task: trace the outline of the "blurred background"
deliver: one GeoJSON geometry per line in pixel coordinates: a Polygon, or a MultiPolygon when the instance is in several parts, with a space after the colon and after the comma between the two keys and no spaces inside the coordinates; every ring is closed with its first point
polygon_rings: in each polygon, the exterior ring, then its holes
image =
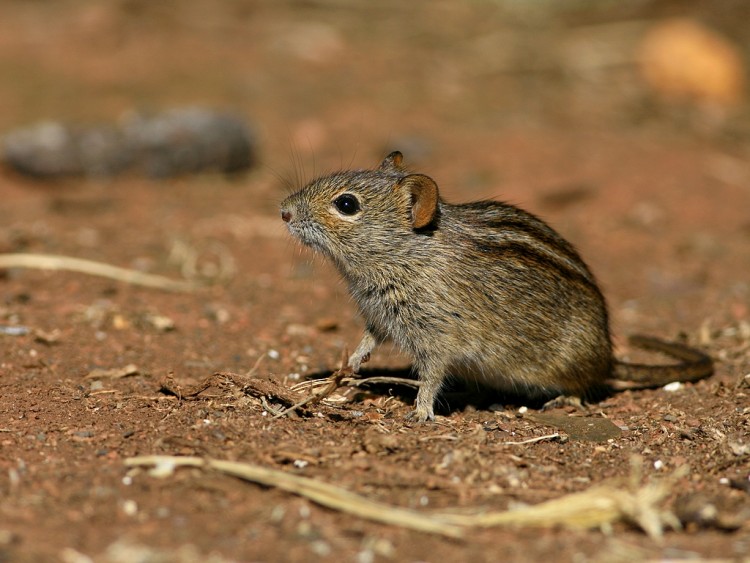
{"type": "Polygon", "coordinates": [[[163,111],[176,106],[197,105],[234,111],[250,121],[258,136],[256,148],[265,163],[282,170],[296,158],[327,163],[334,156],[345,165],[357,157],[373,159],[396,144],[413,160],[429,157],[442,147],[470,146],[474,135],[501,134],[507,129],[569,128],[626,132],[652,130],[668,135],[709,137],[745,153],[750,136],[750,115],[747,102],[747,63],[750,58],[750,5],[744,1],[634,0],[630,2],[577,0],[504,0],[377,2],[350,0],[168,0],[157,2],[146,0],[5,0],[0,9],[0,131],[6,132],[44,119],[77,123],[116,122],[129,112],[163,111]]]}

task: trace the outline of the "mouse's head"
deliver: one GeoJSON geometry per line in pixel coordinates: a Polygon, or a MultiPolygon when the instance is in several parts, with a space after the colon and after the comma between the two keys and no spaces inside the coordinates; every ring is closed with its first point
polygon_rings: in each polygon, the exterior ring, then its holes
{"type": "Polygon", "coordinates": [[[433,224],[438,214],[439,193],[436,183],[425,175],[408,173],[402,165],[403,158],[400,152],[393,152],[386,157],[377,169],[344,171],[318,178],[282,202],[281,215],[291,234],[305,244],[323,252],[341,266],[351,265],[352,259],[365,253],[378,256],[390,254],[398,245],[398,241],[433,224]]]}

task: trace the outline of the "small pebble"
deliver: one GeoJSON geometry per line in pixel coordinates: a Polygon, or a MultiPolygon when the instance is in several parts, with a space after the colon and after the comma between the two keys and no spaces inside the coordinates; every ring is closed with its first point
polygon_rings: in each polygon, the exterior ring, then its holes
{"type": "Polygon", "coordinates": [[[11,336],[21,336],[26,335],[30,333],[29,327],[23,326],[9,326],[0,326],[0,334],[11,336]]]}
{"type": "Polygon", "coordinates": [[[125,500],[122,504],[122,508],[124,513],[128,516],[136,516],[138,509],[137,503],[133,500],[125,500]]]}
{"type": "Polygon", "coordinates": [[[322,540],[319,540],[312,542],[311,547],[312,551],[316,555],[320,557],[325,557],[329,556],[331,552],[331,548],[329,544],[322,540]]]}

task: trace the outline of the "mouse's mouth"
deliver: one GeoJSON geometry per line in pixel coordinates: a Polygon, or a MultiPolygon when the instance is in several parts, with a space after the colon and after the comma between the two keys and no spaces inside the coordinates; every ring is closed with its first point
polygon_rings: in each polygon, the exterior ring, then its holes
{"type": "Polygon", "coordinates": [[[320,231],[313,225],[308,222],[303,221],[287,222],[287,227],[291,235],[305,245],[323,253],[327,253],[327,246],[325,243],[325,238],[320,231]]]}

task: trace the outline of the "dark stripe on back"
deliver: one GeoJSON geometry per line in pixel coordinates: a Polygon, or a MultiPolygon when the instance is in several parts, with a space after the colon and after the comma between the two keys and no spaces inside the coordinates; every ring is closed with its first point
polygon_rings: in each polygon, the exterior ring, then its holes
{"type": "MultiPolygon", "coordinates": [[[[507,242],[491,242],[474,239],[471,239],[475,249],[480,252],[486,254],[496,254],[499,260],[505,254],[512,254],[519,257],[527,263],[532,263],[539,264],[552,269],[557,272],[560,276],[571,281],[585,285],[594,291],[595,293],[600,294],[600,290],[590,274],[585,276],[577,270],[571,268],[565,263],[554,259],[547,253],[537,251],[530,245],[511,241],[507,242]]],[[[533,271],[529,273],[533,277],[533,271]]]]}
{"type": "Polygon", "coordinates": [[[585,267],[581,260],[580,256],[573,246],[559,235],[554,234],[554,232],[519,218],[513,218],[509,220],[490,221],[487,227],[501,231],[505,230],[521,232],[548,245],[563,254],[572,261],[580,265],[585,267]]]}
{"type": "Polygon", "coordinates": [[[541,249],[547,249],[547,252],[538,252],[549,256],[545,262],[553,262],[555,254],[565,258],[569,261],[567,268],[578,271],[579,276],[586,278],[591,284],[596,284],[593,275],[572,244],[567,241],[536,216],[521,209],[494,201],[481,201],[459,206],[469,210],[474,210],[478,212],[472,217],[476,222],[477,229],[476,233],[481,234],[486,231],[499,237],[509,236],[509,240],[489,240],[495,237],[485,236],[482,245],[504,245],[509,244],[530,245],[525,241],[513,242],[513,234],[519,233],[538,243],[541,249]]]}

